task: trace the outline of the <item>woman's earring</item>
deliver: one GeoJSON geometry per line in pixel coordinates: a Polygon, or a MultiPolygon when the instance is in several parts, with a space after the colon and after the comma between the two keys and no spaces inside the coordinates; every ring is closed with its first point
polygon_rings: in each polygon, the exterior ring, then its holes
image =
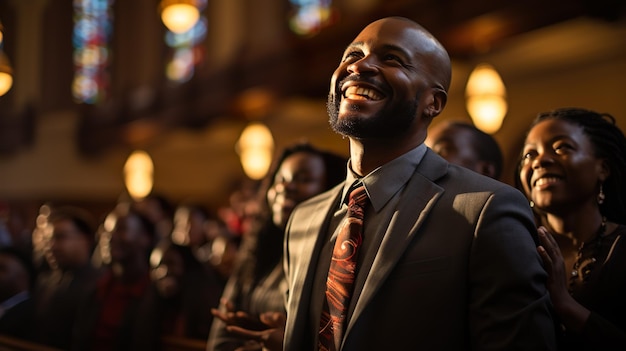
{"type": "Polygon", "coordinates": [[[534,208],[535,205],[533,201],[531,199],[529,202],[530,207],[533,208],[534,208]]]}
{"type": "Polygon", "coordinates": [[[597,196],[597,203],[600,205],[604,203],[605,197],[605,193],[604,195],[603,188],[602,184],[601,182],[599,192],[597,196]]]}

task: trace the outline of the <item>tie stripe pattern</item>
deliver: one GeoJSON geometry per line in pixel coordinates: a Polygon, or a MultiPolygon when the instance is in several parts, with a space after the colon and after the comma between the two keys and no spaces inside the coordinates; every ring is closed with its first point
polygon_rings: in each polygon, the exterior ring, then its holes
{"type": "Polygon", "coordinates": [[[319,350],[335,350],[340,344],[343,334],[346,315],[352,293],[356,270],[358,249],[362,241],[362,232],[365,207],[369,201],[364,186],[361,184],[350,193],[349,197],[347,217],[340,227],[334,247],[327,282],[325,303],[320,322],[319,343],[319,350]]]}

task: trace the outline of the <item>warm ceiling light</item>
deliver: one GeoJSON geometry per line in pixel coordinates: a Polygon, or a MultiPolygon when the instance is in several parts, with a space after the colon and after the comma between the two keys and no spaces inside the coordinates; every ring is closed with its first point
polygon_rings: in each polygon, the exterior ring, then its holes
{"type": "Polygon", "coordinates": [[[470,74],[466,88],[466,106],[474,124],[480,129],[487,133],[493,134],[500,129],[508,107],[506,99],[506,89],[500,76],[493,66],[486,64],[480,64],[470,74]]]}
{"type": "Polygon", "coordinates": [[[161,18],[166,27],[171,31],[178,34],[187,32],[199,21],[200,14],[195,0],[162,0],[160,4],[161,18]]]}
{"type": "Polygon", "coordinates": [[[270,131],[264,124],[257,122],[253,122],[246,127],[242,133],[237,143],[236,148],[239,154],[243,169],[246,174],[249,178],[257,180],[263,178],[269,169],[272,160],[274,144],[272,135],[270,131]]]}
{"type": "Polygon", "coordinates": [[[2,45],[4,38],[4,34],[3,36],[4,28],[0,22],[0,96],[2,96],[8,92],[12,86],[13,82],[13,74],[9,59],[2,49],[2,45]]]}
{"type": "Polygon", "coordinates": [[[138,150],[133,152],[126,161],[124,168],[124,175],[125,185],[131,197],[136,200],[142,199],[150,193],[153,186],[153,178],[154,166],[151,158],[147,152],[138,150]]]}
{"type": "Polygon", "coordinates": [[[0,96],[4,95],[9,91],[12,86],[13,82],[12,70],[10,64],[6,55],[3,51],[0,50],[0,96]]]}

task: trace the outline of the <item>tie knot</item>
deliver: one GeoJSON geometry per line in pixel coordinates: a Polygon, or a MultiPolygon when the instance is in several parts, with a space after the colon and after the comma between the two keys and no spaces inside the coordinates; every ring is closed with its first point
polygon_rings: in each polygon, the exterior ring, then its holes
{"type": "Polygon", "coordinates": [[[362,183],[359,185],[350,192],[348,204],[351,206],[355,205],[361,207],[361,208],[365,207],[369,199],[367,193],[363,184],[362,183]]]}

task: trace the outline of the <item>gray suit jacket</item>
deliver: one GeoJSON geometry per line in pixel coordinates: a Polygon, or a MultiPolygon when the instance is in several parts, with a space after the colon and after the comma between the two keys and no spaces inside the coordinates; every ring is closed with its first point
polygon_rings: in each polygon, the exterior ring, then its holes
{"type": "MultiPolygon", "coordinates": [[[[546,275],[536,250],[536,229],[528,202],[519,191],[509,186],[460,167],[449,164],[429,149],[407,184],[367,277],[354,283],[361,292],[351,303],[349,312],[351,316],[345,332],[341,350],[555,350],[555,332],[545,283],[546,275]]],[[[300,205],[294,212],[288,225],[285,242],[285,267],[288,283],[287,311],[288,315],[285,334],[285,350],[301,351],[317,349],[312,336],[319,326],[311,326],[309,313],[312,294],[324,294],[319,291],[311,291],[317,258],[333,211],[341,195],[342,184],[300,205]]]]}

